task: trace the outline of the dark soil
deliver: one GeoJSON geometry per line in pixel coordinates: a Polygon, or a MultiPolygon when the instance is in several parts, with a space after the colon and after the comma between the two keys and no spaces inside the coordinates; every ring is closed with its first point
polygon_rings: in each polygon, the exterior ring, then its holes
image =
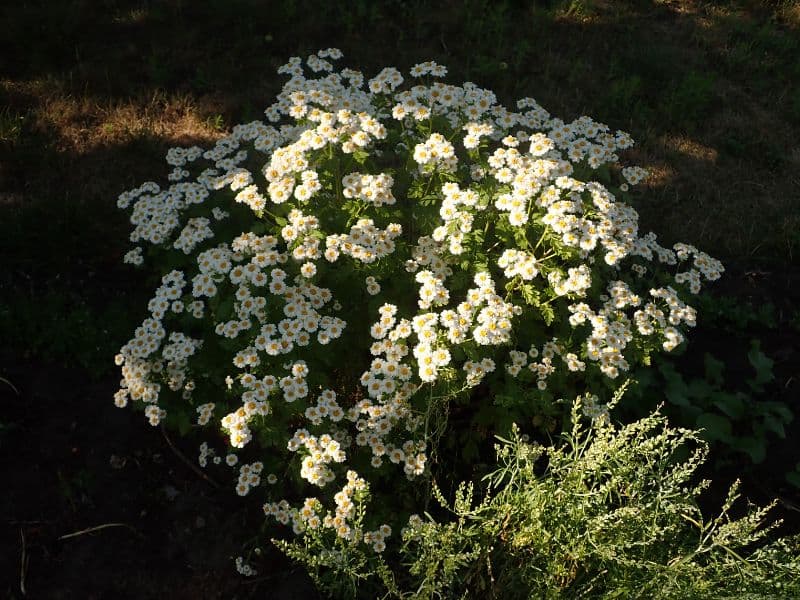
{"type": "MultiPolygon", "coordinates": [[[[5,598],[102,599],[195,598],[250,598],[305,599],[317,597],[312,584],[266,542],[256,578],[244,579],[236,573],[232,560],[241,553],[241,542],[259,535],[258,506],[242,511],[242,502],[226,484],[217,489],[196,474],[172,450],[159,429],[149,427],[136,412],[117,409],[111,400],[119,379],[116,375],[94,383],[78,372],[53,365],[29,364],[9,365],[5,372],[21,394],[0,383],[2,414],[0,436],[0,478],[6,487],[0,496],[0,596],[5,598]]],[[[196,460],[196,449],[176,441],[190,460],[196,460]]]]}

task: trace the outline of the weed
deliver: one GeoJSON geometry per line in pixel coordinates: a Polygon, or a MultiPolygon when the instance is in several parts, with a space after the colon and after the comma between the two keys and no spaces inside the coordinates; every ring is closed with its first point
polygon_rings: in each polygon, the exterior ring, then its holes
{"type": "Polygon", "coordinates": [[[225,123],[224,118],[221,114],[216,114],[208,117],[206,121],[206,125],[211,129],[215,131],[223,131],[225,128],[225,123]]]}
{"type": "Polygon", "coordinates": [[[556,14],[574,18],[588,18],[597,15],[597,10],[592,0],[562,0],[559,7],[556,10],[556,14]]]}
{"type": "Polygon", "coordinates": [[[608,90],[604,99],[604,105],[609,113],[616,116],[620,119],[632,120],[635,113],[638,113],[642,105],[643,87],[643,80],[637,75],[629,75],[611,81],[608,90]]]}
{"type": "Polygon", "coordinates": [[[691,71],[680,80],[676,82],[672,92],[665,96],[661,107],[665,118],[693,129],[698,126],[702,120],[710,114],[715,100],[714,87],[714,76],[710,74],[705,74],[695,71],[691,71]]]}
{"type": "Polygon", "coordinates": [[[14,111],[9,107],[0,108],[0,143],[15,144],[20,138],[25,120],[24,116],[14,111]]]}
{"type": "Polygon", "coordinates": [[[497,438],[497,470],[484,479],[485,487],[463,482],[450,502],[434,484],[432,493],[444,511],[444,518],[412,516],[403,532],[402,569],[350,547],[327,548],[313,531],[307,531],[302,542],[273,541],[288,555],[303,564],[321,588],[336,597],[435,598],[703,598],[737,597],[748,592],[755,597],[795,597],[798,591],[800,536],[779,538],[766,518],[775,503],[763,508],[749,506],[742,516],[738,483],[730,487],[718,516],[709,518],[698,508],[698,500],[709,482],[696,483],[698,470],[709,450],[695,432],[670,427],[663,415],[655,414],[618,429],[596,421],[587,430],[580,422],[580,405],[574,405],[571,430],[560,445],[525,444],[515,427],[508,439],[497,438]]]}

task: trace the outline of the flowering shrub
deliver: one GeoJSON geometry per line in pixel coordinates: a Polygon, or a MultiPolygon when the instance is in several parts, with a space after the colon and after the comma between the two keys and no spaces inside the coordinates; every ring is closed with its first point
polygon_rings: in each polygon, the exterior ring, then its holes
{"type": "Polygon", "coordinates": [[[568,123],[550,115],[530,97],[518,101],[516,111],[500,106],[494,94],[469,82],[457,87],[440,81],[447,69],[429,60],[410,69],[411,85],[397,69],[387,67],[370,80],[354,69],[333,70],[340,51],[327,49],[303,61],[294,57],[278,71],[290,78],[262,121],[239,125],[212,149],[174,148],[167,153],[168,185],[148,182],[119,196],[119,207],[130,211],[133,247],[124,260],[137,265],[148,259],[164,274],[148,306],[149,315],[116,357],[124,377],[115,404],[141,406],[150,424],[207,431],[199,452],[200,465],[233,469],[238,495],[260,492],[266,516],[334,547],[362,546],[380,554],[396,527],[364,511],[369,482],[391,480],[392,492],[382,506],[384,516],[414,512],[401,505],[399,472],[410,482],[425,475],[452,403],[467,404],[482,423],[525,421],[544,415],[567,417],[557,398],[588,389],[587,414],[602,419],[608,398],[624,373],[657,351],[673,351],[696,321],[695,311],[684,299],[723,272],[722,264],[686,243],[663,248],[652,233],[640,235],[636,212],[625,200],[647,173],[637,166],[620,167],[618,153],[634,145],[630,137],[583,116],[568,123]]]}

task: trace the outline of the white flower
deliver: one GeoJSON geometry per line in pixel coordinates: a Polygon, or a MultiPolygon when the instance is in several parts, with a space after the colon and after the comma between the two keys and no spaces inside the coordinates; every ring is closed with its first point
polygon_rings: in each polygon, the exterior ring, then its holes
{"type": "Polygon", "coordinates": [[[315,264],[311,262],[306,262],[301,266],[300,271],[303,277],[309,278],[313,277],[316,273],[317,269],[315,264]]]}

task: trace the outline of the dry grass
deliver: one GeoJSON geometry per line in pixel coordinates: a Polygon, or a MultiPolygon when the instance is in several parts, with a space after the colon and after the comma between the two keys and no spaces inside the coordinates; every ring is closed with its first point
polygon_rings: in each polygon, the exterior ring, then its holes
{"type": "Polygon", "coordinates": [[[800,2],[790,0],[788,1],[782,2],[776,11],[776,17],[784,24],[796,30],[800,30],[800,2]]]}
{"type": "Polygon", "coordinates": [[[218,114],[217,109],[188,97],[168,97],[161,93],[145,101],[108,102],[85,98],[76,99],[66,96],[55,96],[44,98],[33,125],[42,131],[50,130],[56,133],[59,151],[71,151],[81,155],[106,146],[127,143],[133,139],[145,137],[158,138],[172,145],[183,145],[191,143],[210,144],[222,135],[218,128],[213,126],[208,115],[218,114]]]}
{"type": "Polygon", "coordinates": [[[125,144],[136,138],[159,138],[172,145],[195,143],[210,144],[224,134],[212,121],[225,106],[225,102],[211,96],[193,97],[189,94],[168,94],[159,90],[147,96],[123,100],[68,93],[57,82],[37,80],[26,82],[7,81],[0,81],[0,89],[5,96],[26,104],[28,132],[33,135],[49,135],[54,138],[58,151],[84,154],[105,146],[125,144]]]}
{"type": "MultiPolygon", "coordinates": [[[[505,101],[532,94],[554,113],[567,118],[587,113],[615,127],[629,129],[640,144],[631,155],[653,173],[639,205],[643,226],[657,230],[666,241],[685,239],[724,257],[786,260],[798,243],[798,123],[791,120],[793,90],[800,89],[800,47],[797,38],[798,3],[709,4],[688,0],[645,2],[572,1],[522,9],[510,3],[500,19],[480,0],[449,5],[442,11],[390,10],[389,5],[358,2],[345,11],[297,0],[267,14],[248,0],[222,10],[207,3],[153,5],[129,0],[113,0],[91,17],[74,11],[42,19],[49,42],[31,61],[0,78],[0,209],[8,222],[26,205],[79,202],[91,214],[97,207],[110,216],[114,197],[123,189],[166,172],[162,155],[172,145],[209,144],[224,134],[224,124],[257,117],[280,83],[273,68],[289,55],[331,45],[341,46],[351,64],[393,62],[401,68],[431,56],[449,65],[454,78],[466,78],[497,90],[505,101]],[[117,43],[118,36],[137,33],[150,41],[117,43]]],[[[7,6],[5,21],[33,19],[29,8],[7,6]]],[[[11,34],[9,45],[25,43],[11,34]]]]}

